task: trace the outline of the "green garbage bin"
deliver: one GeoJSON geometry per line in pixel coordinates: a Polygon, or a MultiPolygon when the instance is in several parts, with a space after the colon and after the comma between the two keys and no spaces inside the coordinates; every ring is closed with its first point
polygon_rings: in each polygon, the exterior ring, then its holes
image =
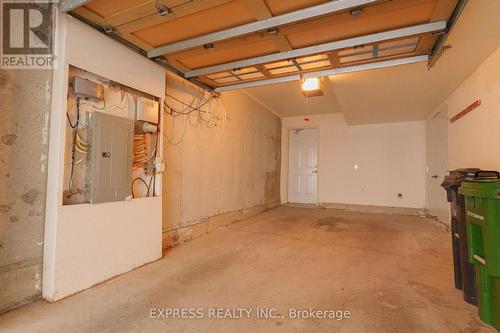
{"type": "MultiPolygon", "coordinates": [[[[475,168],[468,168],[466,169],[458,169],[451,171],[449,175],[445,176],[444,180],[441,185],[447,191],[447,199],[450,203],[451,221],[451,229],[452,249],[454,268],[455,288],[463,290],[465,301],[477,306],[477,294],[475,266],[469,262],[468,257],[467,227],[466,223],[465,202],[464,196],[458,194],[458,190],[461,185],[463,180],[475,178],[477,172],[482,170],[475,168]]],[[[491,177],[491,174],[486,174],[483,176],[491,177]]]]}
{"type": "Polygon", "coordinates": [[[462,185],[459,189],[459,193],[465,195],[465,204],[469,250],[469,261],[476,266],[476,276],[478,291],[478,301],[480,318],[485,322],[493,326],[500,331],[500,174],[496,171],[497,179],[476,179],[463,181],[462,185]]]}

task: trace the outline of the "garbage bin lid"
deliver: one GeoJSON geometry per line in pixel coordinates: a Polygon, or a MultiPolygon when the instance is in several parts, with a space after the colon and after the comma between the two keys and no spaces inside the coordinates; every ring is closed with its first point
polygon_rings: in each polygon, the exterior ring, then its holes
{"type": "Polygon", "coordinates": [[[468,180],[496,180],[500,179],[500,173],[497,171],[482,170],[477,168],[461,168],[450,171],[450,175],[445,176],[444,180],[441,185],[445,189],[448,191],[453,190],[457,191],[458,187],[462,186],[462,182],[468,180]]]}
{"type": "Polygon", "coordinates": [[[455,175],[461,177],[472,177],[474,176],[476,172],[481,171],[481,169],[477,168],[461,168],[457,169],[450,171],[450,175],[455,175]]]}
{"type": "Polygon", "coordinates": [[[463,180],[461,187],[459,189],[459,193],[466,196],[470,196],[490,198],[500,198],[500,179],[488,179],[463,180]]]}
{"type": "Polygon", "coordinates": [[[441,186],[446,189],[452,189],[453,187],[457,188],[461,186],[462,181],[465,179],[473,179],[476,173],[481,170],[477,168],[460,168],[448,172],[451,173],[444,177],[444,181],[442,182],[441,186]]]}

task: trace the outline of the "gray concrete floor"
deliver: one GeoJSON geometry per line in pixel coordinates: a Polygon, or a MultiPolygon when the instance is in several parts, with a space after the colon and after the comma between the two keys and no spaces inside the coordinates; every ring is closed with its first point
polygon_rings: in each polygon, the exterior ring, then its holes
{"type": "Polygon", "coordinates": [[[428,219],[398,215],[356,213],[331,210],[281,207],[218,230],[204,237],[169,250],[163,259],[116,278],[54,304],[38,302],[0,316],[0,332],[271,332],[496,332],[480,322],[475,308],[464,302],[460,292],[453,287],[449,234],[438,225],[428,219]],[[289,309],[349,310],[351,314],[349,319],[292,319],[288,317],[289,309]],[[182,319],[150,318],[150,308],[201,308],[205,319],[182,319]],[[220,319],[206,318],[211,308],[253,308],[249,318],[237,319],[220,319]],[[285,318],[267,319],[256,318],[255,311],[260,308],[275,308],[285,318]]]}

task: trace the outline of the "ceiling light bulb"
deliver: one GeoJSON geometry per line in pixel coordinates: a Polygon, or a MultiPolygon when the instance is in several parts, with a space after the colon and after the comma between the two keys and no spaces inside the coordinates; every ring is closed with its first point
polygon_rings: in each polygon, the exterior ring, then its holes
{"type": "Polygon", "coordinates": [[[320,89],[320,85],[319,78],[313,77],[315,78],[308,78],[303,81],[302,86],[302,90],[305,91],[311,91],[320,89]]]}

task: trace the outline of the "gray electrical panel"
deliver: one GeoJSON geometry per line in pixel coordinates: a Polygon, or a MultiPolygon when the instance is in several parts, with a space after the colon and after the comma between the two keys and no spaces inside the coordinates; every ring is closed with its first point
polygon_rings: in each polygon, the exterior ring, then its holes
{"type": "Polygon", "coordinates": [[[73,89],[75,94],[79,97],[96,100],[102,100],[102,85],[96,83],[86,79],[76,76],[73,81],[73,89]]]}
{"type": "Polygon", "coordinates": [[[97,203],[117,201],[123,201],[131,194],[133,150],[133,144],[134,122],[128,119],[109,115],[99,112],[93,112],[89,114],[89,128],[88,137],[90,138],[91,148],[90,166],[87,170],[87,189],[86,187],[87,200],[91,203],[97,203]]]}

